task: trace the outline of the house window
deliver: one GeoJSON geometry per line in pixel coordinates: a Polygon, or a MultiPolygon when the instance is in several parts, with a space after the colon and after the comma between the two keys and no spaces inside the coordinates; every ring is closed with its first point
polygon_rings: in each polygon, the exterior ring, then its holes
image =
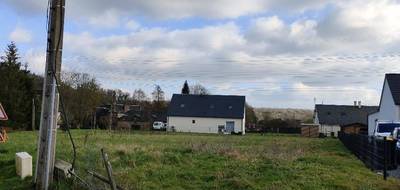
{"type": "Polygon", "coordinates": [[[234,107],[230,106],[229,105],[228,109],[232,109],[234,107]]]}
{"type": "Polygon", "coordinates": [[[181,104],[180,107],[183,108],[185,107],[185,104],[181,104]]]}
{"type": "Polygon", "coordinates": [[[210,106],[210,109],[214,109],[214,105],[212,103],[210,106]]]}
{"type": "Polygon", "coordinates": [[[194,120],[192,120],[192,124],[195,124],[196,121],[194,120]]]}

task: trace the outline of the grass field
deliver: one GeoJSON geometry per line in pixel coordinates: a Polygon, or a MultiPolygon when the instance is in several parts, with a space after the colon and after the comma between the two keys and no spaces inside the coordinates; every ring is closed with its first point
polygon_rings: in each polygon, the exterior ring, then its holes
{"type": "MultiPolygon", "coordinates": [[[[128,189],[308,189],[391,189],[396,190],[400,189],[400,180],[390,178],[386,181],[368,169],[348,151],[343,146],[337,139],[312,139],[283,135],[265,135],[227,136],[190,134],[140,133],[109,133],[105,131],[74,130],[73,134],[78,146],[77,173],[100,188],[102,184],[85,173],[86,169],[97,171],[105,176],[105,170],[102,164],[100,149],[104,147],[109,154],[117,183],[128,189]]],[[[36,153],[36,134],[32,132],[15,132],[9,134],[10,140],[5,144],[0,144],[0,189],[29,189],[31,178],[21,181],[15,174],[14,156],[17,151],[26,151],[32,155],[35,163],[36,153]]],[[[57,145],[57,158],[70,161],[72,157],[71,145],[65,133],[59,131],[57,145]]]]}

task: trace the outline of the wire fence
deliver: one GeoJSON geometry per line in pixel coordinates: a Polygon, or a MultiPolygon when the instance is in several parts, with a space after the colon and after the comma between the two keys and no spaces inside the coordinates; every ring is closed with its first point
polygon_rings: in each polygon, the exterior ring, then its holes
{"type": "Polygon", "coordinates": [[[365,135],[357,134],[348,134],[340,131],[338,136],[340,140],[345,146],[348,149],[354,154],[369,168],[373,170],[383,171],[384,176],[385,180],[387,176],[387,170],[397,169],[398,161],[398,152],[396,149],[396,145],[397,141],[395,140],[380,139],[365,135]]]}

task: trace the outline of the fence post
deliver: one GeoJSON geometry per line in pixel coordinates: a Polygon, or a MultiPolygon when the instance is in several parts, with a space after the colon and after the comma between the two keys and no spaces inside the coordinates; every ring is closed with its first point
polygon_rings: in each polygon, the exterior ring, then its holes
{"type": "Polygon", "coordinates": [[[387,180],[387,159],[388,155],[387,144],[387,139],[388,138],[384,137],[384,144],[383,142],[384,148],[383,146],[384,150],[384,163],[383,174],[384,180],[387,180]]]}
{"type": "Polygon", "coordinates": [[[394,150],[393,155],[394,153],[393,157],[394,161],[394,168],[397,169],[398,160],[397,159],[397,155],[398,157],[397,152],[397,139],[394,144],[394,150]]]}

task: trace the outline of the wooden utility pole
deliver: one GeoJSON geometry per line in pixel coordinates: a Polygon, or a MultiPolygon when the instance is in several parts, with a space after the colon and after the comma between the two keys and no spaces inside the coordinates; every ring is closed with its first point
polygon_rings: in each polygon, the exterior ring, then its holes
{"type": "Polygon", "coordinates": [[[53,176],[56,139],[57,121],[58,112],[59,96],[56,85],[56,77],[59,82],[60,76],[63,41],[64,20],[65,0],[50,0],[50,8],[49,12],[47,45],[46,64],[42,100],[42,105],[39,136],[38,139],[38,149],[35,176],[34,180],[37,190],[47,190],[52,182],[53,180],[53,176]]]}

